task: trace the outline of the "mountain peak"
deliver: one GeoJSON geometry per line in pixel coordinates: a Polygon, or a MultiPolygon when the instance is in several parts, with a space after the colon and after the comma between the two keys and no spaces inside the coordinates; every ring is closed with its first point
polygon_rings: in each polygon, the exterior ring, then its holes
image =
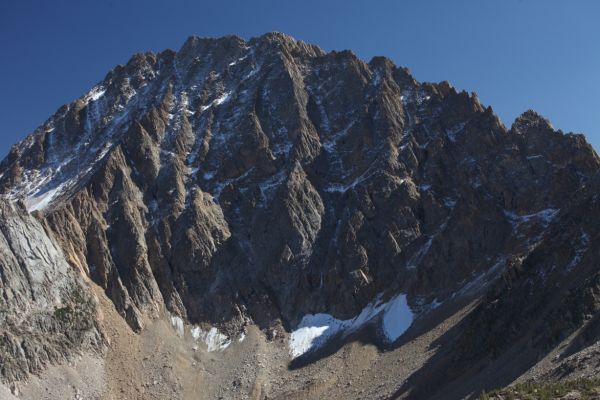
{"type": "MultiPolygon", "coordinates": [[[[582,138],[556,134],[547,120],[530,110],[515,120],[511,134],[474,93],[458,92],[447,82],[421,83],[384,56],[365,62],[350,51],[329,52],[276,32],[246,41],[236,36],[217,38],[189,37],[178,52],[138,53],[75,101],[62,108],[14,148],[0,166],[0,195],[10,200],[22,200],[39,221],[35,236],[47,231],[42,253],[55,241],[65,255],[55,271],[71,267],[100,288],[129,328],[139,332],[152,328],[156,319],[167,318],[184,340],[205,341],[206,351],[238,351],[248,331],[253,332],[252,345],[270,353],[280,373],[290,356],[291,369],[325,356],[350,339],[368,340],[390,352],[369,352],[369,358],[390,366],[390,377],[398,371],[388,357],[401,360],[408,339],[418,336],[425,347],[410,354],[429,354],[438,339],[446,349],[419,368],[439,370],[440,382],[418,382],[423,398],[433,398],[426,392],[453,382],[447,371],[459,371],[467,381],[475,363],[491,363],[487,372],[508,366],[491,361],[487,354],[508,349],[500,336],[506,331],[532,333],[545,343],[562,336],[551,331],[544,317],[556,321],[548,298],[566,288],[577,294],[578,273],[596,268],[585,256],[600,231],[578,213],[595,209],[594,197],[581,190],[600,171],[600,160],[582,138]],[[427,329],[454,324],[446,336],[427,329]],[[550,279],[548,297],[529,297],[545,289],[545,279],[550,279]],[[531,304],[531,319],[521,313],[531,304]]],[[[36,270],[40,264],[5,250],[34,236],[26,231],[21,237],[0,223],[0,255],[9,254],[11,271],[36,270]]],[[[585,319],[571,310],[560,315],[574,315],[573,330],[585,319]]],[[[13,354],[28,354],[15,339],[13,354]]],[[[0,280],[0,301],[12,295],[2,295],[4,280],[0,280]]],[[[64,281],[65,285],[80,288],[78,281],[64,281]]],[[[392,397],[395,386],[381,398],[392,397]]]]}
{"type": "Polygon", "coordinates": [[[241,37],[234,35],[230,35],[214,38],[216,37],[202,37],[193,35],[186,39],[177,53],[202,52],[201,49],[224,48],[224,49],[237,47],[241,48],[245,47],[246,42],[241,37]]]}
{"type": "Polygon", "coordinates": [[[548,130],[552,130],[554,129],[550,122],[545,118],[535,111],[531,109],[529,109],[516,118],[511,127],[511,130],[516,133],[521,134],[525,133],[532,128],[548,130]]]}

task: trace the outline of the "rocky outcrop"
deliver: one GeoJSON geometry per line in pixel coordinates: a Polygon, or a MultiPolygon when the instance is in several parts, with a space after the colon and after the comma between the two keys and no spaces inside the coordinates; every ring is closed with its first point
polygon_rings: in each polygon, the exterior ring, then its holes
{"type": "Polygon", "coordinates": [[[11,381],[24,379],[30,373],[38,373],[49,363],[61,362],[79,351],[103,351],[104,339],[99,329],[95,301],[81,276],[68,264],[64,253],[39,222],[28,214],[23,205],[0,201],[0,379],[11,381]]]}

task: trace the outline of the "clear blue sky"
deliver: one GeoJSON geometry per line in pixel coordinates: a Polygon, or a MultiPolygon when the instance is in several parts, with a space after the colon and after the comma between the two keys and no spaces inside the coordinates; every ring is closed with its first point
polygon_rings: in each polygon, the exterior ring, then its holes
{"type": "Polygon", "coordinates": [[[556,128],[585,133],[596,149],[600,149],[600,0],[297,0],[214,0],[210,1],[192,0],[0,0],[0,156],[4,156],[12,143],[24,137],[62,105],[78,97],[103,78],[112,67],[127,60],[135,52],[150,50],[177,49],[189,35],[216,36],[235,34],[247,38],[271,31],[280,31],[330,50],[351,49],[366,61],[375,55],[384,55],[409,68],[419,81],[449,80],[455,87],[478,93],[483,103],[491,105],[508,126],[518,114],[531,107],[550,119],[556,128]]]}

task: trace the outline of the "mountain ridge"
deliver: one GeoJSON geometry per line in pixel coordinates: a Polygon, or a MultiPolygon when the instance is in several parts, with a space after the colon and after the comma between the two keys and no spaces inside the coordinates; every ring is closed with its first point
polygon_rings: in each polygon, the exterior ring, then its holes
{"type": "MultiPolygon", "coordinates": [[[[456,375],[440,378],[437,386],[419,382],[417,372],[409,383],[414,394],[468,382],[472,365],[488,360],[493,348],[507,349],[500,337],[475,334],[495,312],[485,302],[497,292],[507,300],[511,295],[501,283],[513,280],[524,287],[522,270],[532,268],[534,276],[545,267],[545,257],[571,257],[563,269],[568,277],[579,267],[593,275],[587,256],[595,238],[592,225],[552,238],[570,212],[582,218],[574,204],[581,202],[594,209],[587,185],[595,187],[600,160],[583,135],[561,133],[532,109],[525,112],[507,129],[490,107],[483,107],[476,94],[456,91],[448,82],[418,83],[406,69],[381,56],[364,63],[349,51],[329,52],[276,32],[246,41],[236,36],[214,39],[189,37],[178,51],[137,53],[124,65],[117,66],[85,95],[66,105],[10,151],[0,165],[0,193],[11,201],[22,199],[60,245],[70,266],[100,287],[132,329],[142,333],[148,318],[158,318],[166,308],[178,330],[192,326],[219,339],[219,345],[244,335],[250,326],[257,326],[273,339],[280,332],[314,331],[310,316],[326,315],[331,327],[340,325],[341,346],[367,326],[376,326],[370,341],[385,349],[401,349],[404,340],[425,327],[432,311],[444,319],[471,301],[481,301],[457,329],[470,339],[452,339],[444,350],[451,355],[431,368],[452,368],[456,375]],[[412,324],[386,344],[381,332],[389,312],[410,314],[412,324]],[[577,247],[557,255],[546,248],[556,241],[552,248],[577,247]],[[482,343],[480,353],[464,349],[474,342],[482,343]],[[407,305],[393,302],[403,295],[407,305]]],[[[307,362],[319,362],[317,341],[313,336],[305,352],[289,351],[307,362]]],[[[520,309],[507,307],[495,318],[499,321],[523,320],[520,309]]],[[[515,325],[517,337],[537,323],[534,319],[515,325]]],[[[550,277],[559,273],[553,269],[545,272],[550,277]]]]}

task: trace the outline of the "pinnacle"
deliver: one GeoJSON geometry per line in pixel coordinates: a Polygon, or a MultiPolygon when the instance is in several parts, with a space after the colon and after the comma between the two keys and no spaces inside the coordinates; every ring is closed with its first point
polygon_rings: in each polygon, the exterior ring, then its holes
{"type": "Polygon", "coordinates": [[[531,109],[529,109],[516,118],[514,122],[511,127],[511,130],[523,134],[528,129],[532,127],[537,127],[545,129],[553,129],[553,128],[549,121],[537,112],[531,109]]]}

